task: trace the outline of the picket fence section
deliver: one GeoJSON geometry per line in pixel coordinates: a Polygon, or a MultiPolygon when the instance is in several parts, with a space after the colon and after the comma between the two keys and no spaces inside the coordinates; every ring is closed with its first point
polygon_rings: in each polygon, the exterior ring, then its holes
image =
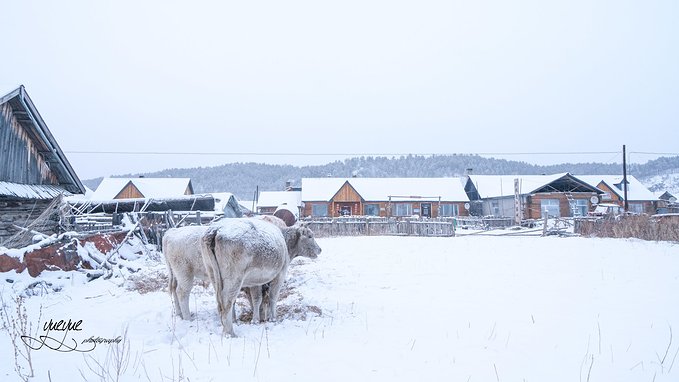
{"type": "Polygon", "coordinates": [[[453,219],[443,220],[401,220],[378,218],[370,219],[352,218],[350,219],[342,218],[337,219],[317,220],[306,220],[305,222],[317,237],[348,236],[414,236],[437,237],[450,237],[455,236],[455,223],[453,219]]]}

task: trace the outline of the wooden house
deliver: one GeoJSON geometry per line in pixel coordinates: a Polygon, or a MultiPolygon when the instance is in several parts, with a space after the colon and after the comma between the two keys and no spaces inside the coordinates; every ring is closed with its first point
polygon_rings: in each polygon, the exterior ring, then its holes
{"type": "Polygon", "coordinates": [[[465,179],[465,190],[470,199],[472,214],[477,216],[516,217],[517,211],[522,219],[539,219],[545,216],[556,217],[585,216],[590,211],[592,204],[599,203],[599,196],[602,191],[568,173],[550,175],[468,175],[465,179]]]}
{"type": "MultiPolygon", "coordinates": [[[[55,233],[58,229],[59,219],[56,215],[56,207],[53,202],[62,195],[85,194],[85,188],[78,177],[23,86],[0,98],[0,246],[9,238],[20,232],[42,215],[39,232],[46,234],[55,233]]],[[[12,245],[28,244],[19,240],[12,245]]],[[[33,225],[34,231],[39,229],[33,225]]]]}
{"type": "MultiPolygon", "coordinates": [[[[627,175],[627,195],[629,212],[640,214],[655,214],[659,206],[659,199],[638,180],[633,175],[627,175]]],[[[603,191],[601,198],[601,203],[612,203],[622,207],[624,206],[624,194],[623,179],[622,175],[583,175],[578,178],[598,188],[603,191]]]]}
{"type": "Polygon", "coordinates": [[[399,217],[418,216],[428,218],[449,217],[467,214],[466,206],[469,200],[458,178],[303,178],[301,196],[303,204],[303,216],[332,217],[355,215],[390,217],[399,217]]]}
{"type": "Polygon", "coordinates": [[[194,194],[193,187],[190,178],[141,178],[104,178],[91,197],[91,200],[100,201],[123,199],[136,199],[140,198],[151,199],[158,199],[179,197],[194,194]]]}
{"type": "Polygon", "coordinates": [[[679,203],[676,197],[668,191],[662,192],[664,193],[659,193],[658,198],[658,213],[664,214],[671,213],[679,213],[679,203]]]}

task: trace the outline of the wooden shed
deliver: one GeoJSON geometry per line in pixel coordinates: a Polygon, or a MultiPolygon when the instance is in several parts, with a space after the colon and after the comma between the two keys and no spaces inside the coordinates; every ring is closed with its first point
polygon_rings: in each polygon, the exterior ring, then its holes
{"type": "Polygon", "coordinates": [[[30,239],[30,232],[24,229],[29,228],[47,234],[57,233],[59,221],[55,199],[62,195],[85,194],[85,188],[73,169],[23,86],[0,98],[0,246],[16,246],[26,244],[30,239]],[[22,232],[28,233],[27,238],[19,237],[22,232]],[[40,219],[40,227],[34,225],[40,219]]]}

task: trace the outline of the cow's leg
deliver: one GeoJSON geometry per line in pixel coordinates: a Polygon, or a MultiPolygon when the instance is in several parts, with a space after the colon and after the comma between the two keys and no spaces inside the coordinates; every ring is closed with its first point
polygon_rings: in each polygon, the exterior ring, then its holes
{"type": "Polygon", "coordinates": [[[223,329],[223,333],[233,337],[236,337],[233,327],[233,311],[235,302],[243,281],[242,277],[238,278],[232,278],[224,280],[222,292],[222,309],[220,312],[223,329]]]}
{"type": "Polygon", "coordinates": [[[270,300],[269,293],[269,283],[262,285],[262,302],[260,306],[260,319],[263,321],[267,321],[268,316],[267,311],[268,313],[269,298],[270,300]]]}
{"type": "Polygon", "coordinates": [[[189,305],[190,295],[193,285],[193,277],[186,279],[179,279],[177,283],[176,296],[178,304],[181,317],[185,320],[191,320],[191,315],[189,305]]]}
{"type": "Polygon", "coordinates": [[[261,313],[260,308],[262,304],[262,286],[251,287],[247,288],[252,310],[252,323],[257,324],[263,320],[261,313]]]}
{"type": "Polygon", "coordinates": [[[268,306],[267,305],[268,312],[267,317],[268,321],[276,321],[276,305],[278,300],[279,294],[285,281],[287,272],[287,268],[284,268],[269,284],[269,288],[268,295],[269,293],[268,306]]]}

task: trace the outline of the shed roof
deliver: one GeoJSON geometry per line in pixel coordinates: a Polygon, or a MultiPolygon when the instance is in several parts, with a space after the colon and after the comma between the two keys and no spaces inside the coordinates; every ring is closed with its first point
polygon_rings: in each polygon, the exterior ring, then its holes
{"type": "Polygon", "coordinates": [[[263,191],[259,193],[259,198],[257,204],[258,208],[261,207],[278,207],[282,205],[294,206],[298,207],[301,206],[302,194],[300,191],[263,191]]]}
{"type": "Polygon", "coordinates": [[[391,201],[400,201],[424,198],[440,199],[441,201],[462,202],[469,201],[463,187],[458,178],[303,178],[302,183],[302,201],[329,201],[347,181],[365,201],[389,201],[391,196],[391,201]]]}
{"type": "MultiPolygon", "coordinates": [[[[584,175],[576,177],[596,187],[602,182],[605,184],[623,200],[624,200],[624,193],[622,185],[623,177],[622,175],[584,175]]],[[[658,197],[649,190],[637,179],[632,175],[627,175],[628,189],[628,201],[657,201],[658,197]]]]}
{"type": "Polygon", "coordinates": [[[30,97],[28,95],[23,85],[0,98],[0,105],[7,103],[11,106],[15,118],[27,132],[33,142],[40,147],[42,155],[57,179],[59,186],[74,194],[84,194],[86,191],[81,181],[71,166],[69,162],[45,123],[30,97]]]}
{"type": "Polygon", "coordinates": [[[60,187],[51,185],[30,185],[22,184],[0,181],[0,196],[9,197],[14,197],[24,199],[52,199],[61,194],[68,196],[72,194],[60,187]]]}
{"type": "Polygon", "coordinates": [[[91,200],[112,200],[131,182],[142,194],[146,198],[165,198],[183,196],[187,188],[192,186],[190,178],[104,178],[98,188],[92,195],[91,200]]]}
{"type": "MultiPolygon", "coordinates": [[[[560,182],[566,181],[572,184],[573,189],[579,191],[600,192],[596,187],[568,173],[560,173],[548,175],[469,175],[469,179],[474,185],[481,198],[493,198],[514,196],[514,180],[519,179],[520,194],[522,195],[545,191],[551,189],[550,185],[560,182]]],[[[554,191],[559,191],[555,186],[554,191]]]]}

